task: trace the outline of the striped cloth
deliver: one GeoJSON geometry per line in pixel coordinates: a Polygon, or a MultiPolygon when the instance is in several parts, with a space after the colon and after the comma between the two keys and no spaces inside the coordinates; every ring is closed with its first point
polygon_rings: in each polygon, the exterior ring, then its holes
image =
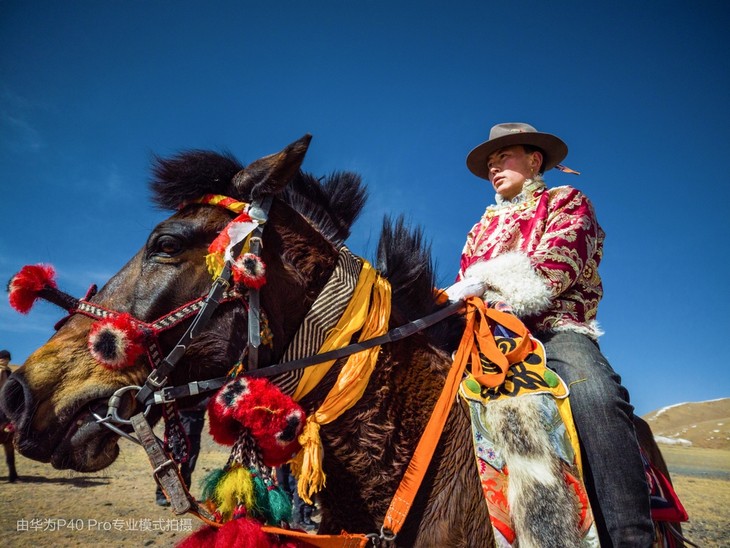
{"type": "MultiPolygon", "coordinates": [[[[282,363],[312,355],[317,353],[324,342],[330,330],[336,325],[347,306],[357,284],[362,266],[361,260],[350,252],[349,248],[342,246],[335,269],[297,331],[282,359],[282,363]]],[[[299,369],[270,378],[272,382],[277,385],[282,392],[288,395],[293,395],[304,371],[299,369]]]]}

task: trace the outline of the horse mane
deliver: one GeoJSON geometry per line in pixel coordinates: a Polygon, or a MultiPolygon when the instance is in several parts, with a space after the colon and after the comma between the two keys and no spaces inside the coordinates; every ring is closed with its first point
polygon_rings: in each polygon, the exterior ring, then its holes
{"type": "MultiPolygon", "coordinates": [[[[317,179],[301,170],[290,183],[281,198],[316,226],[320,233],[338,248],[349,236],[351,227],[361,212],[368,196],[359,175],[349,172],[335,172],[325,178],[317,179]]],[[[232,191],[231,180],[245,166],[229,153],[220,153],[203,150],[189,150],[168,158],[154,157],[150,187],[154,203],[162,209],[175,210],[182,204],[208,194],[228,194],[232,191]]],[[[231,196],[243,200],[247,198],[239,196],[231,196]]]]}
{"type": "MultiPolygon", "coordinates": [[[[424,317],[445,306],[438,303],[435,294],[436,289],[435,270],[431,255],[431,245],[424,240],[423,232],[420,227],[408,227],[402,215],[394,220],[388,216],[384,218],[377,254],[377,269],[391,283],[393,308],[405,317],[400,321],[409,321],[424,317]]],[[[448,318],[425,331],[436,345],[446,350],[453,350],[464,328],[460,319],[448,318]]]]}
{"type": "Polygon", "coordinates": [[[301,172],[287,187],[282,197],[288,204],[305,217],[310,220],[327,239],[337,247],[341,246],[349,236],[352,225],[361,213],[367,199],[367,192],[362,183],[360,175],[350,172],[335,172],[323,179],[316,179],[308,173],[301,172]]]}

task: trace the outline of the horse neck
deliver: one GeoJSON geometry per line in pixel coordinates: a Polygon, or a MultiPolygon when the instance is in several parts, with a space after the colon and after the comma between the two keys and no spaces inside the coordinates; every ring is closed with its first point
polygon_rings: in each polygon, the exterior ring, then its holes
{"type": "Polygon", "coordinates": [[[285,208],[272,207],[270,223],[278,226],[274,233],[265,233],[266,242],[263,252],[263,257],[267,270],[267,283],[262,290],[262,307],[267,317],[273,336],[274,344],[270,363],[275,363],[280,360],[311,307],[335,269],[338,257],[338,250],[329,242],[318,234],[297,214],[285,208]]]}
{"type": "MultiPolygon", "coordinates": [[[[382,347],[370,381],[361,399],[338,419],[321,427],[320,433],[324,449],[324,469],[327,476],[327,488],[322,494],[322,505],[330,523],[352,530],[369,530],[382,520],[428,421],[441,389],[450,363],[448,356],[432,347],[425,336],[419,334],[401,341],[382,347]]],[[[333,368],[311,395],[301,401],[308,413],[316,408],[336,379],[340,368],[333,368]]]]}

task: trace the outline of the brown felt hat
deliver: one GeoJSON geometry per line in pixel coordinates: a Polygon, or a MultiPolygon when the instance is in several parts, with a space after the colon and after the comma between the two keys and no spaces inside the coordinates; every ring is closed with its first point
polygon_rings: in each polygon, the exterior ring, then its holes
{"type": "Polygon", "coordinates": [[[515,145],[529,145],[539,148],[543,153],[543,172],[551,169],[557,165],[567,156],[568,147],[561,139],[551,134],[539,132],[531,125],[524,123],[503,123],[492,126],[489,136],[489,140],[475,147],[468,155],[466,161],[468,169],[480,178],[488,179],[488,171],[487,162],[489,155],[502,148],[515,145]]]}

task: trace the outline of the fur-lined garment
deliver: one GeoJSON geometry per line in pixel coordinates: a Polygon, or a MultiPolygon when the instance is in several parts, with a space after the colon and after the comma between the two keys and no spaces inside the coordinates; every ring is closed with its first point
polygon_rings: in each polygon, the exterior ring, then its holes
{"type": "Polygon", "coordinates": [[[601,259],[604,234],[596,219],[593,208],[587,197],[572,187],[564,186],[548,189],[541,178],[526,180],[522,193],[511,201],[497,200],[498,204],[488,207],[480,220],[469,233],[461,258],[461,268],[457,280],[475,276],[487,285],[484,299],[505,301],[533,332],[569,330],[580,332],[596,339],[602,334],[596,322],[597,307],[603,293],[598,267],[601,259]]]}

